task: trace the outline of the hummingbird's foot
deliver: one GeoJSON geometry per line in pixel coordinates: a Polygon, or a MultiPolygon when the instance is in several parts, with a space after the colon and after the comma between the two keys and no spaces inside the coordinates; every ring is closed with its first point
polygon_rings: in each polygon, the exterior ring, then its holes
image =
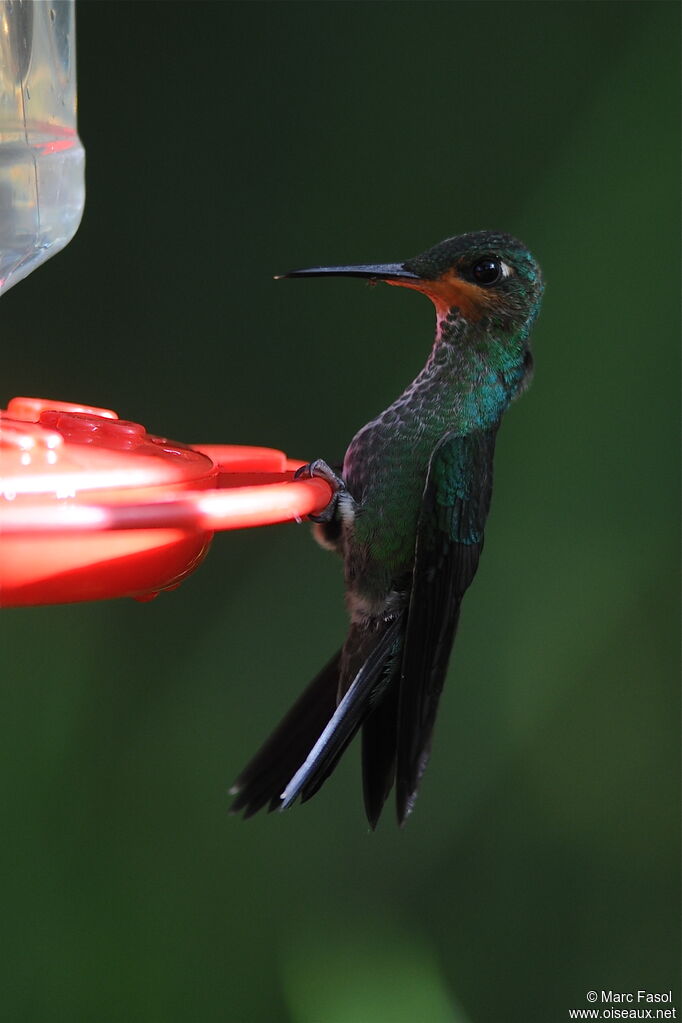
{"type": "Polygon", "coordinates": [[[339,495],[348,493],[345,482],[323,459],[316,459],[299,468],[294,474],[294,479],[303,479],[316,477],[326,480],[333,489],[333,494],[329,503],[320,514],[310,514],[307,518],[316,523],[328,523],[336,516],[339,495]]]}

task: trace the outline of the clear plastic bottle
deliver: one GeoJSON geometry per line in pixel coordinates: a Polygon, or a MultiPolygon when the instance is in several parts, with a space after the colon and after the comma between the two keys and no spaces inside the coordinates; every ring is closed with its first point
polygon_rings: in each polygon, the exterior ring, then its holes
{"type": "Polygon", "coordinates": [[[84,152],[76,130],[75,18],[73,0],[0,0],[0,295],[68,243],[78,228],[84,205],[84,152]]]}

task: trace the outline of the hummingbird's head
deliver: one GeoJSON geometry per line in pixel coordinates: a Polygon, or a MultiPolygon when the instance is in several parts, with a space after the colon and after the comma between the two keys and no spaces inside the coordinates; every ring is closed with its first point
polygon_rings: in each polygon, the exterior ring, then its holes
{"type": "Polygon", "coordinates": [[[355,276],[421,291],[432,300],[436,308],[439,324],[463,318],[470,323],[495,326],[514,331],[531,326],[538,312],[543,290],[542,275],[538,264],[523,244],[511,236],[500,232],[478,231],[446,239],[423,253],[402,263],[319,267],[293,271],[281,276],[296,277],[332,275],[355,276]]]}
{"type": "Polygon", "coordinates": [[[421,291],[430,297],[436,308],[439,321],[461,317],[470,322],[486,321],[513,329],[532,323],[538,312],[544,285],[539,265],[523,244],[510,235],[489,231],[480,231],[449,238],[403,264],[405,270],[416,277],[388,281],[421,291]]]}

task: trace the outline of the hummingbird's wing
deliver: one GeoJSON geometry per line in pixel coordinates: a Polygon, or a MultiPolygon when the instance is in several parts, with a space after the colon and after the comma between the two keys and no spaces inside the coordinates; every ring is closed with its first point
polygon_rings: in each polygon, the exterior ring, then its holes
{"type": "Polygon", "coordinates": [[[430,458],[415,546],[415,559],[403,651],[397,711],[397,742],[396,791],[398,818],[402,824],[412,809],[420,779],[428,759],[434,722],[458,620],[461,601],[476,572],[483,545],[483,530],[491,499],[493,458],[496,433],[495,429],[464,436],[448,434],[438,443],[430,458]]]}

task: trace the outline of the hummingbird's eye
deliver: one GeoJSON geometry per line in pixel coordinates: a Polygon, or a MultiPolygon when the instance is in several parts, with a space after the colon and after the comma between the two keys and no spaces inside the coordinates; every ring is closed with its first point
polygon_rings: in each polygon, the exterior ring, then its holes
{"type": "Polygon", "coordinates": [[[476,263],[472,269],[473,276],[477,283],[484,285],[491,285],[497,282],[502,275],[502,265],[499,259],[493,258],[485,258],[476,263]]]}

